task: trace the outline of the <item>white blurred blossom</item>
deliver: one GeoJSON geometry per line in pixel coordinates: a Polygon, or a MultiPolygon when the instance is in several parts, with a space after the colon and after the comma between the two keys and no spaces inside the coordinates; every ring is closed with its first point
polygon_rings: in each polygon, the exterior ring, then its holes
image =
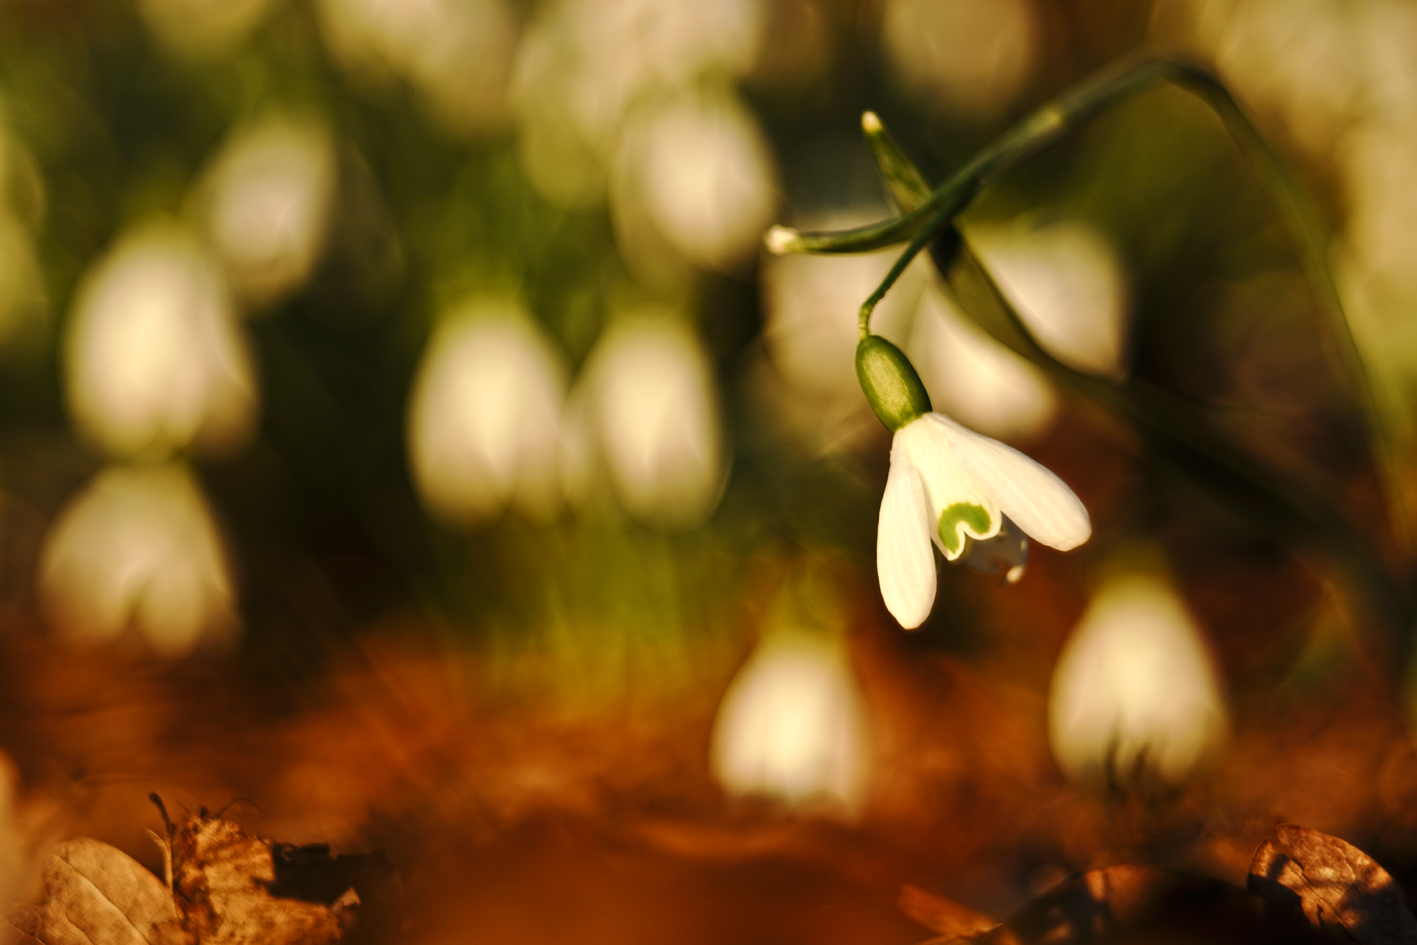
{"type": "Polygon", "coordinates": [[[506,114],[507,87],[518,29],[514,14],[505,0],[318,0],[324,39],[337,60],[347,69],[363,77],[376,80],[395,77],[408,82],[440,125],[451,133],[462,135],[481,132],[499,124],[506,114]]]}
{"type": "Polygon", "coordinates": [[[123,236],[85,276],[77,294],[65,341],[66,390],[71,411],[79,428],[98,445],[114,455],[163,454],[194,445],[213,452],[227,451],[243,443],[252,431],[257,396],[252,367],[244,339],[234,322],[229,295],[218,270],[197,241],[176,226],[156,223],[123,236]]]}
{"type": "Polygon", "coordinates": [[[1034,366],[993,339],[962,315],[937,287],[930,287],[923,294],[907,350],[937,409],[981,433],[1001,439],[1038,433],[1053,418],[1057,407],[1056,396],[1043,374],[1034,366]]]}
{"type": "Polygon", "coordinates": [[[197,61],[215,59],[230,53],[240,46],[259,23],[273,0],[139,0],[138,9],[146,25],[161,46],[180,58],[197,61]]]}
{"type": "MultiPolygon", "coordinates": [[[[687,95],[635,113],[625,133],[616,171],[631,186],[617,189],[617,203],[633,198],[642,202],[648,221],[683,256],[700,267],[722,270],[742,262],[757,250],[762,233],[772,221],[776,206],[777,179],[769,147],[751,114],[734,100],[725,96],[687,95]]],[[[624,207],[612,207],[622,219],[624,207]]]]}
{"type": "Polygon", "coordinates": [[[237,133],[226,143],[207,173],[202,189],[201,206],[205,233],[233,285],[242,296],[259,305],[285,294],[305,282],[323,246],[335,181],[334,150],[328,130],[319,119],[272,116],[237,133]]]}
{"type": "Polygon", "coordinates": [[[438,326],[424,354],[409,398],[408,445],[412,473],[422,499],[429,510],[449,520],[473,523],[499,514],[509,505],[538,518],[553,515],[561,502],[559,462],[566,380],[560,357],[526,312],[511,302],[483,299],[464,303],[438,326]]]}
{"type": "Polygon", "coordinates": [[[650,523],[672,527],[688,527],[703,521],[716,507],[726,479],[727,463],[718,396],[711,366],[698,336],[671,312],[649,309],[623,316],[605,332],[585,364],[573,398],[577,427],[568,432],[564,466],[569,491],[577,497],[586,494],[596,456],[602,460],[615,495],[631,514],[650,523]]]}
{"type": "Polygon", "coordinates": [[[720,705],[713,730],[711,764],[715,777],[730,794],[763,794],[796,806],[816,806],[825,801],[850,813],[860,808],[868,785],[870,742],[865,706],[841,636],[781,628],[766,635],[734,679],[720,705]]]}
{"type": "Polygon", "coordinates": [[[1036,17],[1029,0],[991,0],[986,4],[971,0],[885,0],[881,33],[888,64],[903,84],[945,109],[970,115],[989,115],[1003,110],[1019,92],[1032,71],[1038,45],[1036,17]]]}
{"type": "Polygon", "coordinates": [[[217,526],[199,487],[184,466],[174,464],[153,467],[115,466],[102,471],[62,510],[45,541],[39,568],[39,591],[49,620],[63,635],[77,642],[95,643],[115,639],[132,627],[159,656],[180,657],[202,644],[226,644],[238,628],[231,574],[217,526]]]}
{"type": "Polygon", "coordinates": [[[1049,739],[1056,761],[1071,778],[1086,781],[1103,775],[1129,780],[1139,768],[1172,783],[1181,780],[1223,740],[1228,730],[1226,709],[1214,669],[1198,627],[1168,579],[1146,573],[1132,573],[1112,578],[1097,591],[1061,652],[1053,675],[1048,714],[1049,739]]]}
{"type": "Polygon", "coordinates": [[[1115,250],[1097,230],[1079,222],[1061,221],[1042,225],[970,228],[965,235],[1038,342],[1058,360],[1083,371],[1115,379],[1126,374],[1128,295],[1125,275],[1115,250]]]}
{"type": "Polygon", "coordinates": [[[604,193],[605,178],[615,154],[624,117],[638,100],[677,92],[705,74],[743,75],[755,61],[762,30],[761,0],[719,0],[710,4],[691,0],[561,0],[544,7],[518,50],[511,93],[520,131],[518,152],[525,176],[546,199],[561,206],[579,207],[596,203],[604,193]]]}

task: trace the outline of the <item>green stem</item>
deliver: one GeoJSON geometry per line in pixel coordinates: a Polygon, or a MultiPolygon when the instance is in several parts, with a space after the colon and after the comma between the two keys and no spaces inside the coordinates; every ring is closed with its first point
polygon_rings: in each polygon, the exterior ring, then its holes
{"type": "Polygon", "coordinates": [[[803,232],[780,226],[770,230],[766,241],[774,253],[861,253],[888,247],[933,229],[957,215],[987,183],[1093,115],[1163,78],[1172,64],[1156,57],[1128,58],[1103,71],[1069,93],[1033,111],[983,150],[931,193],[929,197],[906,214],[859,228],[830,232],[803,232]]]}

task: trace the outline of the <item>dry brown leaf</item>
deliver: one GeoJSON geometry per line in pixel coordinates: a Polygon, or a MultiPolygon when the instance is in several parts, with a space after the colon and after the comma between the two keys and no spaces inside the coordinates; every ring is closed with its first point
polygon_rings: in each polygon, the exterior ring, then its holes
{"type": "Polygon", "coordinates": [[[1247,882],[1249,889],[1283,910],[1302,913],[1309,925],[1339,940],[1355,940],[1362,945],[1392,945],[1417,943],[1417,920],[1407,907],[1403,891],[1383,868],[1359,849],[1338,838],[1307,828],[1284,824],[1276,829],[1277,841],[1265,840],[1254,855],[1247,882]]]}
{"type": "Polygon", "coordinates": [[[943,941],[957,941],[979,936],[998,926],[999,922],[991,917],[947,898],[930,893],[913,886],[907,885],[902,888],[897,904],[904,913],[917,922],[937,933],[943,941]]]}
{"type": "Polygon", "coordinates": [[[1085,943],[1122,941],[1147,941],[1158,935],[1167,941],[1248,942],[1274,940],[1264,927],[1258,901],[1244,891],[1215,878],[1182,872],[1125,865],[1099,869],[1072,877],[1035,899],[1008,922],[978,940],[991,945],[1078,945],[1085,943]]]}
{"type": "Polygon", "coordinates": [[[59,842],[45,859],[42,875],[46,899],[41,905],[16,908],[8,917],[13,939],[29,945],[181,945],[183,937],[168,889],[156,876],[120,850],[96,840],[83,838],[59,842]]]}
{"type": "Polygon", "coordinates": [[[358,900],[350,891],[330,905],[274,895],[271,888],[278,882],[277,863],[272,842],[248,835],[236,824],[203,810],[180,825],[167,821],[171,844],[172,894],[191,945],[329,945],[340,941],[358,900]]]}

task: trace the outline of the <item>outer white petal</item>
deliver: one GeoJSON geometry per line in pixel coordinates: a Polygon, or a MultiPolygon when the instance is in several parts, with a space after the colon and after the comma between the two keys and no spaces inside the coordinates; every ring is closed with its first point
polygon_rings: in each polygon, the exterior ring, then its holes
{"type": "Polygon", "coordinates": [[[980,489],[1016,524],[1028,535],[1041,543],[1060,550],[1069,550],[1085,542],[1092,532],[1087,510],[1071,489],[1049,470],[1011,447],[971,431],[941,415],[929,414],[926,419],[948,435],[955,460],[980,489]]]}
{"type": "Polygon", "coordinates": [[[889,474],[882,501],[878,526],[877,561],[879,582],[886,607],[904,628],[913,629],[919,626],[930,613],[936,592],[936,572],[930,533],[931,517],[920,478],[897,435],[892,445],[889,474]]]}

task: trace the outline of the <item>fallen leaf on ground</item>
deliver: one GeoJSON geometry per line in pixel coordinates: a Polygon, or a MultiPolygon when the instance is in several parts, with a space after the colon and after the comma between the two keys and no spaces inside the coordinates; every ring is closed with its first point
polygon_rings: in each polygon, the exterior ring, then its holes
{"type": "Polygon", "coordinates": [[[328,847],[300,848],[277,844],[246,834],[237,824],[203,810],[180,825],[167,820],[171,854],[172,893],[190,944],[195,945],[329,945],[340,941],[353,919],[359,898],[348,891],[327,904],[273,894],[280,881],[289,882],[290,876],[278,876],[277,864],[290,864],[293,854],[303,850],[331,859],[328,847]]]}
{"type": "Polygon", "coordinates": [[[10,912],[10,940],[31,945],[182,945],[184,938],[169,890],[157,877],[122,851],[96,840],[81,837],[56,844],[44,861],[42,877],[46,897],[42,905],[20,907],[10,912]]]}
{"type": "Polygon", "coordinates": [[[1270,902],[1276,910],[1296,916],[1301,913],[1307,924],[1339,941],[1353,940],[1363,945],[1410,945],[1417,942],[1417,920],[1406,905],[1404,892],[1386,871],[1362,851],[1340,839],[1312,829],[1283,824],[1276,829],[1276,840],[1264,840],[1254,856],[1247,881],[1248,889],[1270,902]]]}
{"type": "Polygon", "coordinates": [[[907,885],[902,888],[898,903],[899,907],[909,917],[935,932],[945,941],[966,940],[986,933],[1000,924],[993,918],[947,898],[930,893],[913,886],[907,885]]]}
{"type": "Polygon", "coordinates": [[[1243,943],[1289,941],[1272,933],[1265,920],[1259,899],[1217,878],[1179,871],[1120,865],[1074,875],[1032,901],[1010,920],[973,941],[995,945],[1078,945],[1085,943],[1162,941],[1172,942],[1243,943]]]}

